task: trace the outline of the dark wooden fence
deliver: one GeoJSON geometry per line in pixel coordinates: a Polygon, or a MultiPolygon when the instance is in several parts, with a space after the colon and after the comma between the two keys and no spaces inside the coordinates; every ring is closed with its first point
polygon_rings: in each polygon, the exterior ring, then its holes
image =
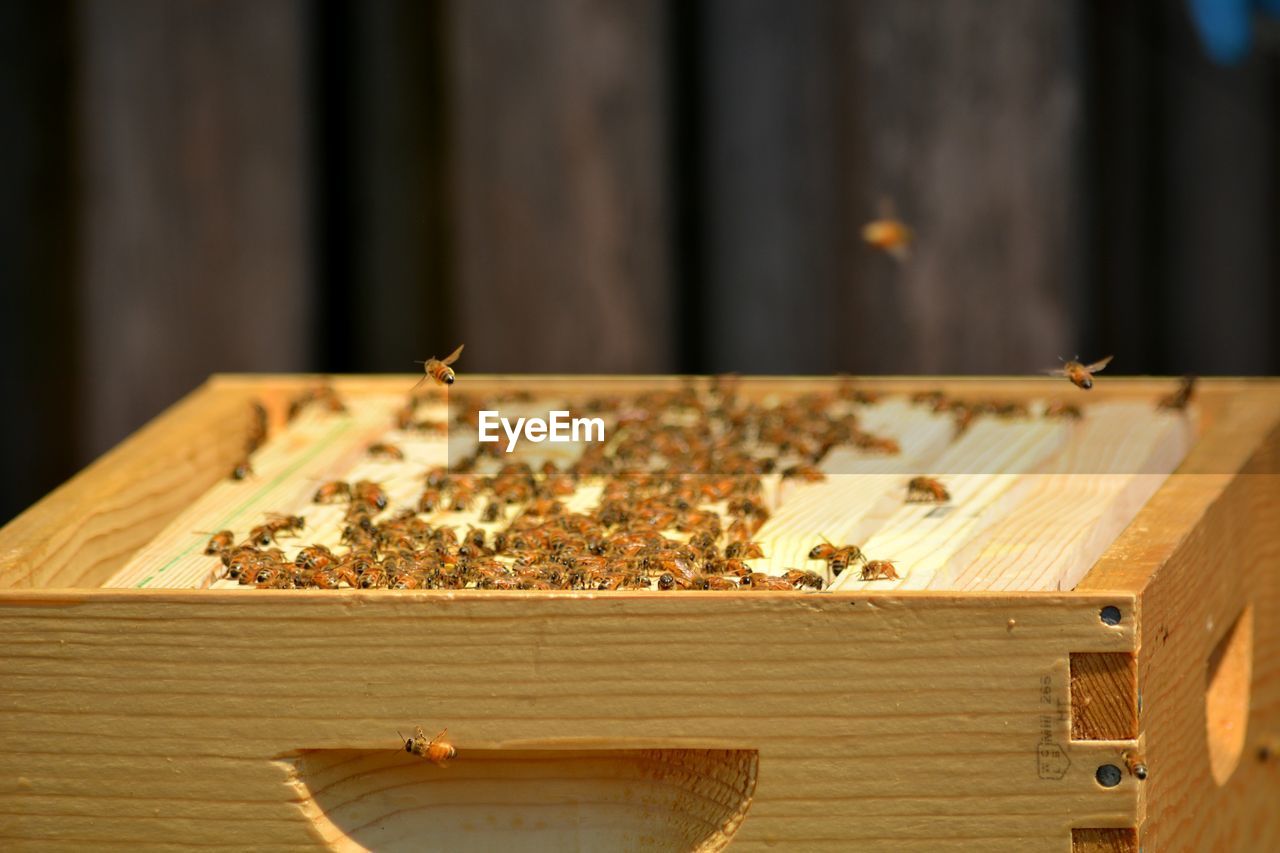
{"type": "Polygon", "coordinates": [[[0,343],[5,398],[3,519],[216,370],[391,371],[466,341],[463,371],[1028,372],[1064,357],[1115,352],[1117,372],[1276,373],[1280,367],[1277,57],[1260,50],[1241,67],[1217,68],[1202,57],[1180,0],[947,0],[708,0],[460,0],[344,2],[83,2],[0,6],[0,343]],[[886,195],[919,234],[911,259],[901,264],[864,246],[858,232],[886,195]]]}

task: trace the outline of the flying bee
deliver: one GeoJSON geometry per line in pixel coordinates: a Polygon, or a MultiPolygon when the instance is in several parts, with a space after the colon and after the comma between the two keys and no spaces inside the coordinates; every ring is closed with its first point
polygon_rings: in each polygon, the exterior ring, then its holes
{"type": "Polygon", "coordinates": [[[944,503],[950,501],[950,494],[943,484],[934,478],[920,476],[911,479],[908,484],[907,503],[944,503]]]}
{"type": "Polygon", "coordinates": [[[1126,767],[1129,773],[1140,781],[1146,780],[1148,773],[1144,758],[1139,752],[1128,750],[1121,754],[1126,767]]]}
{"type": "Polygon", "coordinates": [[[1060,418],[1077,420],[1083,417],[1082,411],[1079,406],[1065,403],[1061,401],[1052,401],[1046,405],[1043,412],[1043,416],[1047,418],[1060,418]]]}
{"type": "Polygon", "coordinates": [[[389,460],[401,461],[405,458],[402,450],[396,446],[386,443],[375,443],[368,446],[367,452],[371,457],[389,460]]]}
{"type": "Polygon", "coordinates": [[[876,560],[866,562],[861,571],[861,580],[868,581],[881,579],[894,580],[901,578],[896,572],[895,561],[887,560],[876,560]]]}
{"type": "Polygon", "coordinates": [[[870,245],[891,255],[899,261],[907,260],[913,235],[912,230],[896,217],[892,200],[884,198],[879,205],[879,218],[868,223],[862,229],[863,240],[870,245]]]}
{"type": "Polygon", "coordinates": [[[1191,375],[1183,377],[1177,390],[1160,400],[1157,405],[1159,409],[1176,410],[1185,410],[1192,398],[1196,383],[1196,377],[1191,375]]]}
{"type": "Polygon", "coordinates": [[[433,357],[423,363],[425,376],[414,386],[415,390],[423,381],[429,378],[441,385],[452,385],[455,381],[455,372],[448,366],[456,361],[465,346],[461,345],[447,357],[441,360],[433,357]]]}
{"type": "Polygon", "coordinates": [[[456,757],[457,751],[454,746],[443,740],[444,735],[448,732],[446,728],[434,737],[428,740],[421,726],[416,726],[414,738],[406,738],[400,735],[404,742],[404,751],[430,761],[438,766],[444,767],[448,761],[456,757]]]}
{"type": "Polygon", "coordinates": [[[319,504],[329,504],[348,499],[351,494],[349,483],[342,481],[328,481],[318,487],[313,497],[313,502],[319,504]]]}
{"type": "Polygon", "coordinates": [[[1048,371],[1049,375],[1065,376],[1075,385],[1084,390],[1090,390],[1093,385],[1093,374],[1100,372],[1111,362],[1113,356],[1109,355],[1104,358],[1090,364],[1086,365],[1076,360],[1067,361],[1061,368],[1053,369],[1048,371]]]}
{"type": "Polygon", "coordinates": [[[234,542],[234,535],[232,531],[228,530],[222,530],[212,535],[207,544],[204,553],[211,556],[220,554],[233,546],[234,542]]]}

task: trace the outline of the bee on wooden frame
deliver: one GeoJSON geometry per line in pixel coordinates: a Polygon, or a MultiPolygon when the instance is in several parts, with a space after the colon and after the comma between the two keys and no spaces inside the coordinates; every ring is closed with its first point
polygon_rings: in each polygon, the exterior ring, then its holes
{"type": "Polygon", "coordinates": [[[919,476],[911,479],[908,484],[907,503],[944,503],[950,501],[950,494],[939,480],[929,477],[919,476]]]}
{"type": "Polygon", "coordinates": [[[448,729],[441,730],[435,737],[428,740],[421,726],[415,726],[415,737],[409,738],[399,735],[404,741],[404,751],[430,761],[438,766],[444,767],[448,761],[456,757],[457,752],[455,747],[443,739],[448,729]]]}
{"type": "Polygon", "coordinates": [[[889,580],[895,580],[900,579],[895,566],[895,561],[889,560],[874,560],[866,562],[861,571],[861,580],[868,581],[884,579],[889,580]]]}
{"type": "Polygon", "coordinates": [[[1141,781],[1147,778],[1148,773],[1144,757],[1138,752],[1131,750],[1126,750],[1122,755],[1126,768],[1131,775],[1141,781]]]}
{"type": "Polygon", "coordinates": [[[1183,377],[1177,390],[1161,399],[1156,406],[1161,409],[1178,411],[1185,410],[1193,396],[1197,380],[1195,376],[1183,377]]]}
{"type": "Polygon", "coordinates": [[[399,448],[388,443],[379,442],[372,444],[367,447],[367,452],[371,457],[388,460],[403,461],[405,457],[403,451],[399,448]]]}
{"type": "Polygon", "coordinates": [[[231,548],[234,543],[234,533],[230,530],[222,530],[213,534],[209,540],[204,551],[205,555],[218,555],[231,548]]]}

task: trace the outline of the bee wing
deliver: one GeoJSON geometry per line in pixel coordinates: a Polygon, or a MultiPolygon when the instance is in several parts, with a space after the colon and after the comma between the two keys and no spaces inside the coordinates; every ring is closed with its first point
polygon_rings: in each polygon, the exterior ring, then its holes
{"type": "Polygon", "coordinates": [[[449,356],[443,359],[441,363],[447,366],[456,361],[462,351],[463,351],[464,345],[460,345],[457,349],[452,352],[449,356]]]}
{"type": "Polygon", "coordinates": [[[430,743],[434,744],[441,741],[447,732],[447,727],[438,733],[435,737],[431,739],[430,743]]]}
{"type": "Polygon", "coordinates": [[[1054,368],[1043,371],[1047,375],[1064,377],[1069,375],[1065,368],[1054,368]]]}
{"type": "Polygon", "coordinates": [[[1096,373],[1101,371],[1112,361],[1113,357],[1111,354],[1102,359],[1084,367],[1084,370],[1089,373],[1096,373]]]}
{"type": "Polygon", "coordinates": [[[412,395],[421,384],[428,378],[429,374],[424,373],[424,374],[418,381],[411,389],[410,394],[412,395]]]}

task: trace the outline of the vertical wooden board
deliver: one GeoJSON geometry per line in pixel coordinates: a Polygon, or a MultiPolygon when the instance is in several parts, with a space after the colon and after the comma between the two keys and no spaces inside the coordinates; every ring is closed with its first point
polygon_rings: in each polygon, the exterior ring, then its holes
{"type": "Polygon", "coordinates": [[[840,290],[851,285],[841,267],[840,246],[853,236],[842,232],[840,178],[845,167],[837,93],[841,84],[838,49],[832,38],[837,4],[823,0],[798,4],[766,0],[714,0],[700,6],[699,70],[703,76],[698,94],[703,147],[698,156],[699,185],[684,190],[702,194],[701,244],[705,311],[715,321],[709,329],[696,329],[711,371],[810,372],[856,369],[873,373],[898,363],[887,359],[857,361],[850,355],[865,327],[853,317],[834,317],[829,309],[840,290]]]}
{"type": "Polygon", "coordinates": [[[124,4],[90,0],[79,9],[77,38],[84,49],[78,75],[83,216],[81,252],[84,389],[83,451],[92,458],[188,389],[217,370],[286,370],[303,368],[309,351],[308,162],[304,123],[304,45],[308,8],[300,2],[261,4],[241,0],[212,4],[176,4],[155,0],[124,4]]]}
{"type": "Polygon", "coordinates": [[[995,526],[980,549],[969,549],[953,557],[954,584],[961,589],[1072,589],[1184,459],[1194,438],[1194,426],[1191,417],[1153,410],[1149,403],[1108,402],[1087,406],[1084,422],[1072,426],[1068,443],[1042,474],[1029,475],[1028,489],[1017,512],[995,526]]]}
{"type": "MultiPolygon", "coordinates": [[[[1028,488],[1023,475],[1046,463],[1065,442],[1069,428],[1060,422],[1037,420],[1008,421],[985,419],[974,424],[936,460],[937,470],[952,498],[945,504],[901,504],[871,537],[859,544],[869,560],[897,560],[898,580],[862,581],[857,566],[851,567],[832,584],[834,589],[944,588],[954,581],[947,569],[955,555],[987,535],[994,525],[1017,510],[1028,488]]],[[[906,501],[906,483],[900,485],[900,499],[906,501]]]]}
{"type": "Polygon", "coordinates": [[[71,112],[67,105],[72,92],[72,9],[69,3],[11,3],[0,6],[0,111],[5,125],[0,138],[0,364],[0,397],[11,412],[22,412],[0,422],[0,512],[2,525],[75,470],[75,440],[78,421],[77,334],[76,316],[66,308],[73,303],[74,221],[71,112]]]}
{"type": "Polygon", "coordinates": [[[927,0],[864,0],[842,5],[841,42],[845,84],[837,109],[848,115],[842,149],[848,161],[839,177],[849,210],[843,246],[847,265],[839,305],[828,309],[830,322],[850,331],[846,344],[859,369],[911,372],[1030,372],[1051,366],[1059,356],[1070,357],[1077,347],[1079,269],[1076,213],[1082,116],[1078,9],[1073,4],[978,0],[938,3],[927,0]],[[916,231],[911,258],[902,264],[861,244],[858,227],[875,216],[880,198],[894,198],[898,214],[916,231]]]}
{"type": "Polygon", "coordinates": [[[452,196],[456,208],[453,247],[462,340],[486,342],[465,355],[470,369],[533,372],[657,372],[673,368],[673,301],[669,282],[665,54],[666,12],[664,4],[570,0],[530,3],[460,0],[450,3],[452,196]]]}

